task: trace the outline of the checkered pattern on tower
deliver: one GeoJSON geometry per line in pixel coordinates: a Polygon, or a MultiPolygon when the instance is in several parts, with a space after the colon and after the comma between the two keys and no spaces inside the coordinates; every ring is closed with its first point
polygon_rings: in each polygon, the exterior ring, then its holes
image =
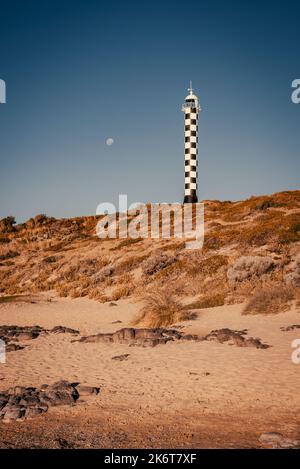
{"type": "Polygon", "coordinates": [[[198,184],[197,186],[198,172],[198,115],[201,110],[197,96],[193,94],[192,84],[190,85],[189,94],[185,99],[182,109],[185,115],[185,119],[184,123],[185,127],[185,182],[184,203],[194,203],[198,202],[197,194],[198,184]]]}

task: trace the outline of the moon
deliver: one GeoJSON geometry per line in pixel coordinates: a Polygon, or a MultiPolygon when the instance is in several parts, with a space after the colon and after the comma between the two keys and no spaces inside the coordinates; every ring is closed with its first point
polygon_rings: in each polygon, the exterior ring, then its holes
{"type": "Polygon", "coordinates": [[[112,138],[107,138],[106,143],[107,146],[111,146],[114,142],[114,139],[112,138]]]}

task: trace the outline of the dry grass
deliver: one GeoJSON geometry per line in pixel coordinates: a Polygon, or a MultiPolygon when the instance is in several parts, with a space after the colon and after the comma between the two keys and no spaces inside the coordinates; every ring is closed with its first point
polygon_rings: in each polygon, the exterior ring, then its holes
{"type": "Polygon", "coordinates": [[[132,256],[123,260],[116,265],[115,271],[117,274],[121,274],[125,272],[129,272],[141,266],[141,265],[146,258],[147,260],[148,255],[143,255],[139,256],[132,256]]]}
{"type": "Polygon", "coordinates": [[[190,314],[170,291],[161,289],[147,293],[144,297],[144,305],[140,312],[139,316],[134,320],[134,325],[138,325],[142,324],[147,327],[153,327],[153,328],[169,326],[178,322],[186,320],[190,318],[190,314]]]}
{"type": "Polygon", "coordinates": [[[163,288],[172,292],[174,298],[195,297],[200,308],[218,306],[223,301],[236,303],[249,298],[257,291],[265,288],[267,283],[286,284],[299,289],[299,264],[295,259],[300,248],[300,191],[290,191],[269,196],[253,197],[245,201],[233,202],[206,201],[205,213],[206,230],[204,250],[200,251],[184,250],[185,241],[173,238],[169,241],[161,239],[144,242],[139,239],[100,239],[95,236],[95,226],[100,217],[84,217],[58,220],[40,215],[23,224],[15,225],[13,217],[9,217],[0,223],[0,293],[8,295],[26,294],[53,289],[65,296],[87,296],[101,302],[106,301],[113,294],[116,299],[129,295],[136,298],[143,297],[146,291],[163,288]],[[234,260],[245,256],[271,256],[275,264],[264,273],[256,268],[254,276],[250,265],[237,270],[236,275],[241,279],[231,285],[227,276],[228,267],[233,266],[234,260]],[[145,270],[144,275],[140,276],[140,270],[145,270]],[[242,280],[244,270],[248,272],[242,280]]]}
{"type": "Polygon", "coordinates": [[[219,218],[226,222],[238,222],[253,216],[259,215],[261,213],[267,213],[272,210],[276,209],[285,210],[300,208],[300,191],[288,191],[265,196],[251,197],[244,201],[235,202],[227,201],[219,202],[221,201],[213,201],[209,203],[208,210],[209,219],[215,219],[219,218]]]}
{"type": "Polygon", "coordinates": [[[185,260],[184,268],[189,275],[193,276],[197,275],[207,276],[211,276],[217,272],[220,268],[228,264],[228,260],[227,256],[219,255],[214,255],[207,257],[202,257],[202,254],[200,254],[201,257],[195,258],[196,257],[189,259],[188,256],[185,260]]]}
{"type": "Polygon", "coordinates": [[[226,294],[222,293],[209,294],[203,295],[197,300],[189,304],[184,306],[184,309],[190,310],[193,309],[203,309],[216,307],[221,306],[223,306],[225,302],[226,294]]]}
{"type": "Polygon", "coordinates": [[[110,299],[112,301],[117,301],[123,298],[130,296],[130,295],[132,291],[132,286],[130,285],[122,285],[118,287],[112,292],[110,299]]]}
{"type": "Polygon", "coordinates": [[[143,238],[127,238],[129,239],[125,239],[122,241],[116,246],[110,249],[111,251],[115,251],[123,248],[124,247],[132,246],[133,245],[142,241],[143,241],[143,238]]]}
{"type": "Polygon", "coordinates": [[[241,282],[246,280],[252,277],[260,277],[272,269],[274,265],[273,258],[266,256],[240,256],[234,263],[227,271],[227,276],[229,283],[234,286],[237,282],[241,282]]]}
{"type": "Polygon", "coordinates": [[[145,260],[142,265],[142,271],[144,275],[151,276],[157,273],[166,268],[174,263],[176,259],[174,255],[169,255],[160,251],[158,251],[153,255],[145,260]]]}
{"type": "Polygon", "coordinates": [[[204,245],[204,250],[215,250],[225,246],[237,244],[241,247],[252,246],[261,246],[272,243],[282,246],[300,241],[300,232],[299,228],[300,222],[300,213],[293,213],[285,214],[284,212],[276,210],[271,210],[266,213],[253,218],[249,218],[249,223],[242,223],[234,225],[222,225],[215,228],[208,232],[205,238],[204,245]]]}
{"type": "Polygon", "coordinates": [[[295,293],[294,289],[290,287],[283,284],[274,284],[272,285],[266,286],[261,289],[257,289],[252,295],[249,301],[244,309],[243,314],[275,314],[286,311],[290,309],[292,300],[295,298],[295,293]]]}
{"type": "Polygon", "coordinates": [[[173,242],[167,241],[165,245],[160,248],[162,252],[163,251],[174,251],[178,252],[183,250],[185,247],[185,241],[175,241],[173,242]]]}
{"type": "Polygon", "coordinates": [[[21,254],[18,252],[9,250],[9,251],[5,253],[0,255],[0,261],[13,258],[17,257],[21,254]]]}

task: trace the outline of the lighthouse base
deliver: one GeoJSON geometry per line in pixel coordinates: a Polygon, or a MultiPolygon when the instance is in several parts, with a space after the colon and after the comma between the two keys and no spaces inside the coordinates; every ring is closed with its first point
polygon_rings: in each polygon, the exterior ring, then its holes
{"type": "Polygon", "coordinates": [[[196,194],[191,194],[193,195],[186,195],[184,198],[184,202],[183,202],[184,204],[191,203],[198,203],[198,199],[196,194]]]}

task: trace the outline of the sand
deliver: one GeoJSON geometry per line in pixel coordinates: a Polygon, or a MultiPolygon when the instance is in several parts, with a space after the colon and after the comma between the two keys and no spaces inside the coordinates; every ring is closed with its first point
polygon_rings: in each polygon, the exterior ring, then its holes
{"type": "MultiPolygon", "coordinates": [[[[0,447],[184,447],[260,447],[259,437],[262,432],[279,431],[288,437],[300,438],[300,366],[291,362],[291,342],[300,336],[300,330],[282,332],[281,327],[300,323],[300,313],[294,309],[280,314],[247,316],[241,314],[244,305],[230,305],[198,311],[198,318],[181,323],[183,332],[204,335],[214,329],[226,327],[233,329],[248,329],[248,336],[257,337],[272,347],[264,350],[210,342],[175,342],[151,348],[112,344],[72,343],[74,337],[69,334],[51,334],[24,342],[25,349],[8,353],[6,364],[0,364],[0,389],[4,390],[13,385],[36,386],[61,379],[101,387],[101,394],[72,407],[51,408],[45,415],[34,420],[21,423],[0,424],[0,447]],[[113,360],[113,356],[129,354],[128,359],[123,361],[113,360]]],[[[42,294],[35,303],[14,303],[0,304],[0,325],[38,325],[49,328],[59,325],[79,329],[82,335],[113,331],[129,325],[139,309],[141,304],[128,300],[119,300],[114,307],[83,298],[78,299],[58,298],[50,294],[42,294]]]]}

